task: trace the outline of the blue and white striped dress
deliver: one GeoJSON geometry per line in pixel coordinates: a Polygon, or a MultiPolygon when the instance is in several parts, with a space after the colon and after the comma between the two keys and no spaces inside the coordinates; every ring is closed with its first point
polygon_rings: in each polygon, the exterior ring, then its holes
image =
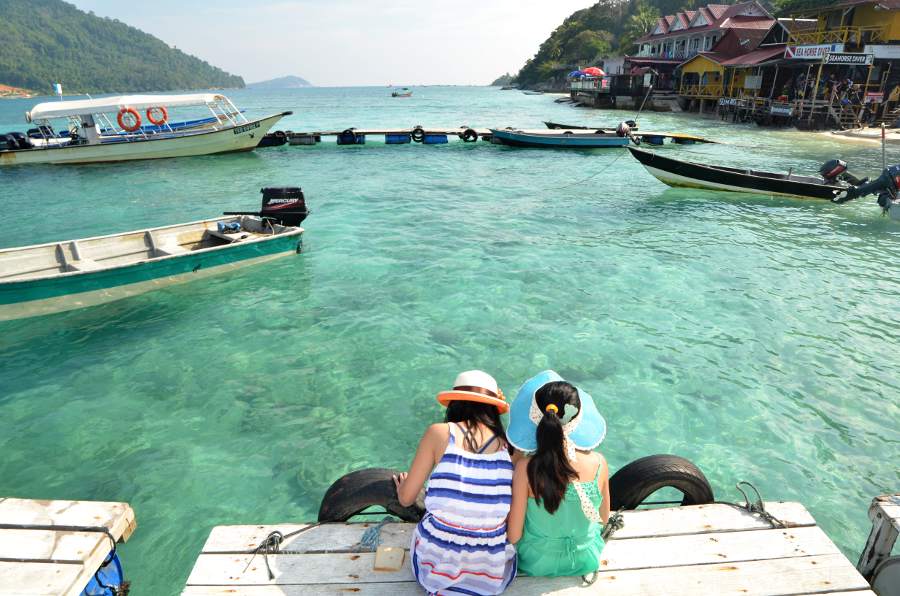
{"type": "Polygon", "coordinates": [[[429,479],[425,500],[426,515],[418,524],[413,536],[411,549],[413,570],[419,583],[431,594],[464,594],[478,596],[496,595],[504,591],[516,574],[516,554],[514,546],[508,543],[506,522],[511,502],[513,466],[506,448],[489,454],[468,452],[458,446],[451,427],[448,446],[429,479]]]}

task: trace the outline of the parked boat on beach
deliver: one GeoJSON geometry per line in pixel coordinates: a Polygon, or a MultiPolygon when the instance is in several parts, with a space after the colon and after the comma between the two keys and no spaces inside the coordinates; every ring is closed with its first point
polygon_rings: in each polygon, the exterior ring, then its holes
{"type": "Polygon", "coordinates": [[[798,175],[791,173],[776,173],[704,164],[676,159],[646,150],[628,147],[631,153],[651,175],[669,186],[697,188],[814,199],[832,200],[840,193],[848,189],[850,185],[839,178],[845,171],[836,172],[832,178],[798,175]]]}
{"type": "Polygon", "coordinates": [[[83,100],[47,102],[36,105],[25,117],[37,126],[26,134],[10,133],[0,136],[0,165],[37,164],[73,164],[191,156],[252,150],[275,123],[293,112],[284,112],[252,120],[247,119],[223,94],[188,94],[184,95],[132,95],[83,100]],[[175,127],[168,125],[168,109],[177,107],[207,108],[211,113],[211,119],[196,119],[179,123],[175,127]],[[66,122],[66,130],[60,134],[54,132],[53,120],[66,122]],[[142,112],[156,129],[142,127],[142,112]]]}
{"type": "Polygon", "coordinates": [[[544,95],[544,91],[528,90],[523,90],[522,93],[526,95],[544,95]]]}
{"type": "Polygon", "coordinates": [[[50,314],[111,302],[171,285],[203,278],[240,267],[261,263],[300,252],[303,229],[299,225],[308,213],[302,191],[298,188],[263,189],[262,211],[226,213],[223,217],[102,236],[0,250],[0,321],[50,314]]]}
{"type": "Polygon", "coordinates": [[[560,133],[531,131],[490,129],[493,143],[522,147],[551,148],[579,148],[583,149],[621,147],[628,145],[631,140],[626,136],[620,136],[611,132],[576,132],[568,130],[560,133]]]}

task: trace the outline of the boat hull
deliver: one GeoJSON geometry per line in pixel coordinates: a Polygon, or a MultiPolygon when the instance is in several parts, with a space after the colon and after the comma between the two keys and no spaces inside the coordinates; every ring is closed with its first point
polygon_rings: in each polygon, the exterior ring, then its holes
{"type": "Polygon", "coordinates": [[[500,130],[490,130],[495,142],[517,147],[583,149],[619,147],[627,146],[630,142],[627,137],[619,137],[615,135],[576,134],[554,134],[542,135],[500,130]]]}
{"type": "Polygon", "coordinates": [[[654,153],[629,147],[631,153],[651,175],[669,186],[682,187],[800,198],[832,200],[837,192],[845,189],[843,187],[809,183],[781,178],[768,177],[664,157],[654,153]]]}
{"type": "Polygon", "coordinates": [[[245,124],[220,130],[201,130],[167,138],[152,137],[146,140],[113,142],[93,145],[66,146],[55,148],[9,151],[0,152],[0,165],[51,164],[78,164],[194,156],[252,150],[264,136],[286,113],[251,121],[245,124]]]}
{"type": "Polygon", "coordinates": [[[260,240],[232,244],[146,260],[124,266],[98,270],[63,274],[57,276],[0,283],[0,321],[47,315],[116,301],[173,285],[203,279],[239,268],[258,264],[299,253],[302,246],[302,227],[295,230],[260,240]]]}

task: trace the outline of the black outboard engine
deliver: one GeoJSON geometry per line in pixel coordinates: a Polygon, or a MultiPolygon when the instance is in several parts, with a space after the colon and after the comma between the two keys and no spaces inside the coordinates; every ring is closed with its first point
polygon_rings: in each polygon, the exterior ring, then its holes
{"type": "Polygon", "coordinates": [[[273,221],[283,226],[294,227],[299,226],[309,214],[305,201],[304,195],[300,187],[268,187],[260,190],[263,195],[261,210],[257,212],[225,212],[224,215],[252,215],[273,221]]]}
{"type": "Polygon", "coordinates": [[[850,184],[855,186],[866,182],[857,178],[847,171],[847,164],[843,160],[837,159],[832,159],[825,163],[820,167],[819,172],[826,184],[832,185],[836,184],[840,181],[845,181],[850,184]]]}
{"type": "Polygon", "coordinates": [[[853,199],[875,193],[879,194],[877,202],[882,209],[886,211],[890,208],[893,201],[897,199],[898,193],[898,189],[900,189],[900,164],[896,164],[885,169],[879,177],[872,181],[864,184],[853,186],[843,193],[835,197],[834,201],[842,203],[853,199]]]}

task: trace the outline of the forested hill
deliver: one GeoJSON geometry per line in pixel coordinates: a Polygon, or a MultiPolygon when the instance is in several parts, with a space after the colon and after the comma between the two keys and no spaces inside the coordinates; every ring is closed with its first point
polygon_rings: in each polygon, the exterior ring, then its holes
{"type": "MultiPolygon", "coordinates": [[[[709,4],[710,0],[601,0],[592,6],[578,11],[569,16],[540,47],[536,55],[525,64],[516,77],[518,85],[531,86],[547,83],[564,76],[571,68],[596,64],[605,57],[630,53],[634,50],[633,41],[654,27],[659,17],[682,10],[695,8],[709,4]]],[[[834,0],[775,0],[762,3],[776,15],[786,14],[798,9],[832,4],[834,0]]],[[[712,3],[735,4],[734,0],[716,0],[712,3]]]]}
{"type": "Polygon", "coordinates": [[[0,0],[0,83],[47,93],[51,92],[53,82],[61,82],[65,93],[93,93],[179,90],[218,87],[244,87],[243,79],[169,46],[155,37],[114,19],[102,18],[82,11],[60,0],[0,0]]]}

